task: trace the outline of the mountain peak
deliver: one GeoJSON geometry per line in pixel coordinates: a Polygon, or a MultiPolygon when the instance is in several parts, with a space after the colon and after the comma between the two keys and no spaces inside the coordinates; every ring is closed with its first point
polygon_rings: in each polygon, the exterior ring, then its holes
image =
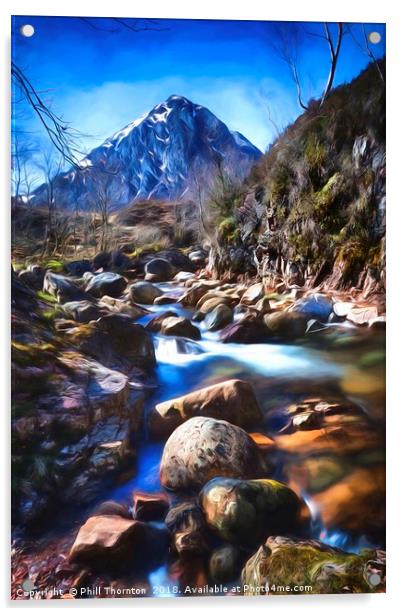
{"type": "Polygon", "coordinates": [[[99,184],[105,184],[113,207],[122,207],[133,201],[141,199],[160,199],[175,200],[183,198],[190,199],[197,194],[197,186],[202,185],[205,193],[222,167],[227,174],[241,181],[262,153],[240,133],[233,132],[207,108],[194,103],[184,96],[172,94],[164,101],[158,104],[147,114],[130,123],[88,154],[82,162],[83,175],[75,169],[61,175],[58,179],[60,198],[68,208],[76,205],[77,197],[85,210],[95,206],[94,195],[99,194],[99,184]]]}

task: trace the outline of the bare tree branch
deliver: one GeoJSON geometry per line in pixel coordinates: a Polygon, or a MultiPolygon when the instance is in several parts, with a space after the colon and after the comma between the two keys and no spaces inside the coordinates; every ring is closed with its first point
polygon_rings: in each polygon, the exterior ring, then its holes
{"type": "Polygon", "coordinates": [[[75,167],[79,166],[79,160],[76,155],[80,157],[84,154],[79,150],[76,139],[80,133],[73,129],[51,110],[43,100],[30,81],[18,66],[12,61],[12,78],[17,86],[21,91],[28,103],[35,112],[49,137],[52,143],[63,159],[75,167]]]}
{"type": "Polygon", "coordinates": [[[343,25],[340,21],[337,25],[337,34],[336,43],[333,39],[329,28],[328,23],[324,22],[324,26],[325,38],[328,44],[330,52],[331,63],[326,86],[323,94],[321,98],[320,106],[322,106],[328,95],[332,87],[335,75],[340,50],[343,37],[343,25]]]}

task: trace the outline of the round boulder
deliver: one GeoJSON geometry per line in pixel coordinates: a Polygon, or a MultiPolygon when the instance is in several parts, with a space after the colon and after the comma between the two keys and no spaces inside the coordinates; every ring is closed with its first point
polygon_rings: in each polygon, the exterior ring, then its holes
{"type": "Polygon", "coordinates": [[[160,258],[155,258],[146,263],[145,268],[145,280],[149,281],[162,282],[171,280],[175,274],[177,270],[166,259],[160,258]]]}
{"type": "Polygon", "coordinates": [[[232,322],[233,318],[233,313],[232,309],[228,306],[224,304],[220,304],[206,315],[204,322],[207,330],[211,331],[215,331],[220,329],[232,322]]]}
{"type": "Polygon", "coordinates": [[[163,291],[162,291],[156,286],[149,282],[139,282],[132,284],[129,288],[129,292],[130,300],[135,303],[144,304],[153,304],[154,300],[159,296],[163,295],[163,291]]]}
{"type": "Polygon", "coordinates": [[[207,522],[222,539],[243,546],[250,546],[257,545],[265,540],[270,534],[279,533],[293,533],[299,531],[301,527],[303,504],[297,495],[284,484],[274,480],[264,479],[241,480],[237,479],[217,477],[206,484],[200,494],[200,502],[207,522]]]}
{"type": "Polygon", "coordinates": [[[177,491],[200,487],[215,476],[234,477],[262,477],[266,469],[257,446],[244,430],[225,421],[202,417],[193,417],[177,428],[171,435],[167,441],[164,449],[160,466],[160,477],[162,485],[168,489],[177,491]]]}
{"type": "Polygon", "coordinates": [[[265,315],[264,320],[266,326],[270,337],[287,341],[296,339],[302,337],[306,332],[308,321],[309,319],[307,315],[297,312],[285,312],[276,312],[265,315]]]}
{"type": "Polygon", "coordinates": [[[193,340],[200,340],[201,336],[199,329],[194,325],[192,324],[190,320],[184,317],[175,317],[171,316],[166,318],[162,321],[161,328],[161,333],[168,336],[178,336],[192,339],[193,340]]]}
{"type": "Polygon", "coordinates": [[[119,297],[125,289],[127,284],[126,279],[122,276],[113,272],[104,272],[92,277],[89,281],[86,287],[86,291],[92,295],[99,298],[105,295],[112,297],[119,297]]]}

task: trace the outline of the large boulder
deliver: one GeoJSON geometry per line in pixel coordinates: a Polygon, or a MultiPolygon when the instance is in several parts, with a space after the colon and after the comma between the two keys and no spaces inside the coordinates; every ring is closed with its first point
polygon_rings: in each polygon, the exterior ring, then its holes
{"type": "Polygon", "coordinates": [[[144,560],[144,553],[152,555],[155,548],[162,543],[166,544],[166,533],[142,522],[115,515],[97,515],[89,518],[79,530],[69,555],[69,561],[81,564],[88,565],[95,570],[120,570],[129,569],[134,562],[139,563],[144,560]]]}
{"type": "Polygon", "coordinates": [[[86,291],[92,295],[99,298],[105,295],[113,297],[119,297],[124,291],[127,285],[127,280],[122,276],[113,272],[104,272],[92,277],[89,281],[86,287],[86,291]]]}
{"type": "Polygon", "coordinates": [[[301,337],[306,333],[309,317],[303,313],[284,311],[278,312],[280,311],[265,315],[264,320],[269,337],[276,339],[287,341],[291,341],[301,337]]]}
{"type": "Polygon", "coordinates": [[[260,318],[251,314],[245,316],[242,320],[229,325],[222,330],[220,336],[221,343],[244,343],[246,344],[259,343],[266,341],[267,337],[267,329],[264,323],[260,318]]]}
{"type": "Polygon", "coordinates": [[[151,336],[140,324],[134,323],[129,316],[120,314],[110,314],[88,324],[81,326],[69,331],[72,342],[83,352],[97,359],[106,365],[113,366],[123,366],[128,369],[135,366],[147,369],[152,367],[156,364],[153,342],[151,336]]]}
{"type": "Polygon", "coordinates": [[[97,329],[108,336],[109,343],[116,352],[121,354],[135,365],[146,367],[151,367],[155,365],[155,358],[153,342],[151,337],[141,324],[133,323],[131,318],[127,315],[115,314],[100,317],[96,323],[97,329]]]}
{"type": "Polygon", "coordinates": [[[151,435],[158,437],[167,437],[176,428],[186,420],[196,416],[211,417],[217,419],[223,419],[241,427],[249,427],[261,420],[262,415],[252,387],[248,382],[234,379],[191,392],[181,397],[157,404],[149,417],[149,427],[151,435]]]}
{"type": "Polygon", "coordinates": [[[48,271],[47,271],[44,278],[43,285],[43,291],[55,297],[59,303],[75,300],[87,299],[86,294],[72,281],[68,277],[48,271]]]}
{"type": "Polygon", "coordinates": [[[333,310],[333,302],[328,296],[321,294],[315,293],[299,300],[295,303],[291,310],[305,315],[310,319],[315,319],[321,322],[327,322],[333,310]]]}
{"type": "Polygon", "coordinates": [[[278,536],[271,536],[246,563],[242,572],[242,583],[245,595],[286,594],[290,592],[285,588],[304,587],[305,594],[342,594],[346,592],[362,593],[385,592],[385,552],[378,549],[365,549],[358,553],[348,553],[314,540],[297,541],[288,537],[278,536]]]}
{"type": "Polygon", "coordinates": [[[102,315],[102,311],[97,305],[92,302],[85,300],[77,301],[68,302],[62,305],[61,308],[62,311],[67,318],[82,323],[87,323],[93,320],[99,319],[102,315]]]}
{"type": "Polygon", "coordinates": [[[202,417],[193,417],[177,428],[171,435],[166,443],[163,453],[160,466],[160,478],[162,485],[168,489],[176,491],[199,488],[215,476],[238,477],[260,477],[265,473],[266,469],[256,445],[244,430],[225,421],[202,417]]]}
{"type": "Polygon", "coordinates": [[[161,290],[150,282],[138,282],[133,284],[129,288],[129,295],[130,299],[133,303],[146,304],[153,304],[155,299],[164,294],[161,290]]]}
{"type": "Polygon", "coordinates": [[[159,282],[163,282],[171,280],[175,274],[177,270],[172,266],[170,262],[165,259],[161,258],[156,258],[151,260],[146,263],[145,268],[145,280],[150,281],[159,282]]]}
{"type": "Polygon", "coordinates": [[[206,484],[200,492],[200,502],[207,522],[222,539],[244,546],[252,546],[257,545],[266,539],[270,534],[299,532],[302,526],[304,504],[295,493],[286,485],[274,480],[266,479],[255,479],[249,480],[217,477],[206,484]]]}
{"type": "Polygon", "coordinates": [[[199,329],[194,325],[192,324],[190,320],[184,317],[175,317],[171,316],[166,318],[162,321],[161,328],[161,333],[168,336],[179,336],[192,339],[193,340],[200,340],[201,336],[199,329]]]}
{"type": "Polygon", "coordinates": [[[211,331],[215,331],[221,329],[233,321],[233,313],[232,309],[228,306],[224,304],[220,304],[206,315],[204,322],[207,330],[211,331]]]}

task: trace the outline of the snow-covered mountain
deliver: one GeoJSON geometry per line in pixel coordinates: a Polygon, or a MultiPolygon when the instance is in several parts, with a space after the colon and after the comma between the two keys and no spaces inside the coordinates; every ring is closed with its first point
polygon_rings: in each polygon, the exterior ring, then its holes
{"type": "MultiPolygon", "coordinates": [[[[96,201],[107,199],[109,207],[120,207],[138,199],[191,199],[207,189],[220,169],[241,180],[246,176],[254,162],[263,154],[240,133],[230,131],[227,126],[205,107],[193,103],[185,97],[173,95],[155,107],[145,116],[132,122],[89,153],[81,162],[81,170],[73,169],[56,177],[54,183],[57,201],[66,207],[73,207],[78,204],[86,210],[96,206],[96,201]]],[[[45,200],[45,185],[36,190],[34,202],[39,203],[45,200]]]]}

